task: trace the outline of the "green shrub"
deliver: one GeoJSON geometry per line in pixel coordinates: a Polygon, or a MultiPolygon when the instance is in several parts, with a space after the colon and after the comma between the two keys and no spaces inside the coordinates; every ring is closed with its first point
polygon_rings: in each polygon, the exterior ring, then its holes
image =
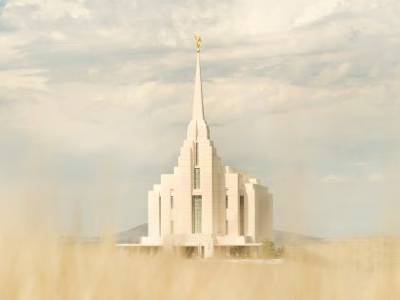
{"type": "Polygon", "coordinates": [[[269,240],[265,240],[264,242],[263,240],[261,251],[261,257],[266,258],[279,258],[283,256],[284,251],[283,247],[277,247],[273,242],[269,240]]]}

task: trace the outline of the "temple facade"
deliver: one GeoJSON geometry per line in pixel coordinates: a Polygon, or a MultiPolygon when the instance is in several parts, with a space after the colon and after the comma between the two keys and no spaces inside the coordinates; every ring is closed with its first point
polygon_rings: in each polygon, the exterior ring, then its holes
{"type": "Polygon", "coordinates": [[[213,256],[215,250],[224,251],[232,247],[248,247],[260,245],[263,240],[273,240],[273,202],[272,197],[267,188],[261,184],[259,180],[223,164],[210,137],[210,130],[205,118],[204,110],[200,61],[200,37],[197,41],[196,66],[192,116],[187,129],[187,135],[181,147],[177,165],[172,174],[162,174],[160,184],[155,184],[148,194],[148,236],[142,237],[141,244],[150,246],[183,247],[196,249],[201,256],[206,257],[213,256]]]}

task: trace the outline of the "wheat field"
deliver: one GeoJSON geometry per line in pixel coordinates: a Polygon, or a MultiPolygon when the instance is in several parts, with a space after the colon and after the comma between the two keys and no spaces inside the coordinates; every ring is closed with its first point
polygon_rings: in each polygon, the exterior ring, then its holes
{"type": "Polygon", "coordinates": [[[76,299],[244,299],[288,299],[292,300],[331,299],[400,299],[400,240],[385,238],[380,238],[311,244],[300,247],[286,248],[284,257],[281,263],[274,264],[245,262],[234,262],[221,259],[198,260],[181,258],[163,252],[153,256],[133,253],[125,249],[117,248],[111,241],[95,244],[63,243],[58,239],[49,235],[2,237],[0,241],[0,299],[76,299]]]}

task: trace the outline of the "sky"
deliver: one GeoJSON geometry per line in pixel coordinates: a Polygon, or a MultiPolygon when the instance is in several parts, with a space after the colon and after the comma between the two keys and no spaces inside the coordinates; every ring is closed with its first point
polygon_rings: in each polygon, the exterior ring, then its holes
{"type": "Polygon", "coordinates": [[[195,63],[193,32],[203,36],[202,67],[205,112],[218,153],[226,164],[239,168],[262,180],[274,195],[274,227],[278,229],[330,238],[400,234],[399,202],[400,160],[400,2],[396,0],[280,0],[161,1],[151,0],[0,0],[0,212],[11,230],[23,219],[48,218],[57,230],[64,232],[79,230],[89,235],[97,234],[110,224],[120,231],[147,222],[147,191],[160,180],[160,174],[173,171],[190,117],[195,63]]]}

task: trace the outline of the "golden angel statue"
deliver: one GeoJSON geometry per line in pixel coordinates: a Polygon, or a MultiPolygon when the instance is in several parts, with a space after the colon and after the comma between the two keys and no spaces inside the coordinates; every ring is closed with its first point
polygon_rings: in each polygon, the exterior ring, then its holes
{"type": "Polygon", "coordinates": [[[202,40],[200,36],[195,34],[194,37],[196,44],[196,51],[199,52],[200,52],[200,51],[202,40]]]}

